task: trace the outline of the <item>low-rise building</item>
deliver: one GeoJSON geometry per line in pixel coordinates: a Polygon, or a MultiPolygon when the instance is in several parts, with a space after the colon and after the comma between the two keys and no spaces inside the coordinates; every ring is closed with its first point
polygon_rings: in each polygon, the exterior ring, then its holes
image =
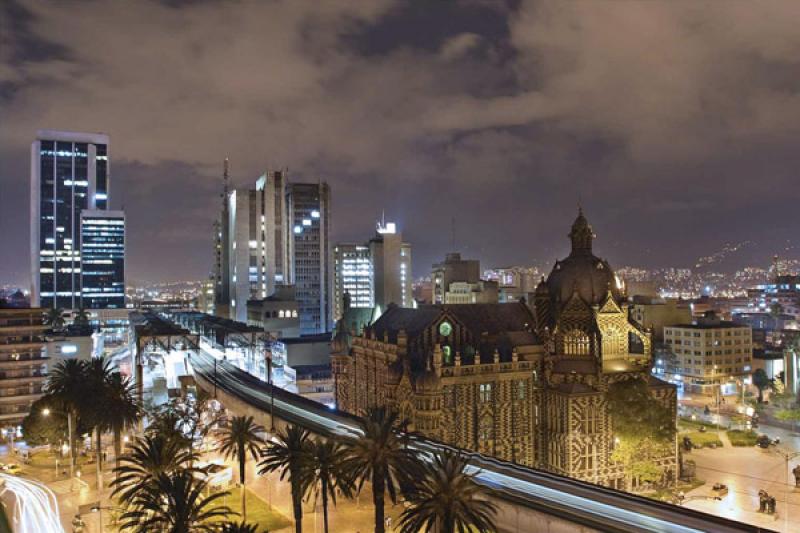
{"type": "Polygon", "coordinates": [[[469,304],[498,303],[499,299],[498,284],[496,281],[479,280],[477,283],[459,282],[455,282],[451,283],[448,290],[445,294],[445,304],[469,304]]]}
{"type": "Polygon", "coordinates": [[[291,286],[277,286],[274,294],[259,300],[248,300],[247,305],[247,321],[248,325],[259,327],[278,339],[300,336],[299,305],[295,297],[295,288],[291,286]]]}
{"type": "Polygon", "coordinates": [[[664,343],[670,347],[676,358],[676,378],[683,382],[685,390],[704,393],[713,393],[718,386],[723,394],[734,394],[738,389],[738,384],[744,381],[751,375],[753,351],[752,332],[750,327],[719,319],[715,313],[711,312],[693,322],[664,328],[664,343]]]}
{"type": "Polygon", "coordinates": [[[631,318],[644,328],[651,330],[654,343],[664,342],[664,327],[673,325],[690,323],[692,319],[692,313],[690,303],[684,300],[668,298],[655,298],[638,296],[632,298],[632,304],[630,308],[631,318]]]}

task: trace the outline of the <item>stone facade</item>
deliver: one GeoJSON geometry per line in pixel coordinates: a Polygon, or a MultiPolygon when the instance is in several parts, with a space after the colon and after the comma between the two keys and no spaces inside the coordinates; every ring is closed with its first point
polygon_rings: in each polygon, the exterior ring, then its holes
{"type": "MultiPolygon", "coordinates": [[[[592,256],[591,247],[594,236],[584,216],[580,213],[571,230],[572,254],[556,264],[550,276],[539,284],[530,307],[524,302],[501,304],[437,305],[406,309],[392,306],[360,336],[352,336],[341,323],[332,345],[332,364],[338,408],[361,415],[369,406],[386,405],[398,409],[416,431],[438,440],[503,459],[616,488],[636,489],[628,486],[623,466],[611,460],[615,439],[607,392],[616,381],[645,380],[653,396],[676,414],[676,388],[651,376],[651,335],[628,319],[628,308],[609,263],[592,256]]],[[[677,450],[673,445],[671,453],[655,461],[664,468],[664,482],[675,481],[677,474],[677,450]]]]}

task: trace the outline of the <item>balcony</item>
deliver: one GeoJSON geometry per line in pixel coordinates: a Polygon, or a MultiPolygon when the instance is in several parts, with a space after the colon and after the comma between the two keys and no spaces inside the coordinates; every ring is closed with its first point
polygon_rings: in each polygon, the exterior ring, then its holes
{"type": "Polygon", "coordinates": [[[26,392],[25,394],[15,395],[4,395],[0,394],[0,404],[11,404],[25,402],[32,402],[37,400],[42,397],[43,392],[33,393],[26,392]]]}
{"type": "Polygon", "coordinates": [[[36,375],[24,376],[14,376],[4,377],[0,372],[0,388],[16,385],[30,383],[39,383],[45,380],[47,376],[44,372],[36,375]]]}

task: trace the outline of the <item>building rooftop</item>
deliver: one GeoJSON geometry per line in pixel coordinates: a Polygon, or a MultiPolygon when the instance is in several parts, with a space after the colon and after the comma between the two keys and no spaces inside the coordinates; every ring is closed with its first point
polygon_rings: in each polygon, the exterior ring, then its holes
{"type": "Polygon", "coordinates": [[[729,321],[720,321],[722,320],[712,323],[701,323],[681,324],[668,326],[666,327],[673,328],[696,329],[700,330],[732,328],[749,328],[749,326],[729,321]]]}

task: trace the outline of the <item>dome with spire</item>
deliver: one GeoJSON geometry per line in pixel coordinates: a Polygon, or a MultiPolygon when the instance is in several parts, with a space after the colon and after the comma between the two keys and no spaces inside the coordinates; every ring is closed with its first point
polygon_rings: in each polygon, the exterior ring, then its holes
{"type": "Polygon", "coordinates": [[[580,207],[578,215],[573,224],[569,236],[572,245],[570,255],[566,258],[556,262],[546,282],[551,301],[556,305],[556,310],[562,306],[576,293],[587,305],[600,304],[609,290],[618,302],[621,298],[621,293],[617,285],[616,278],[614,273],[608,262],[593,255],[592,250],[592,245],[595,235],[580,207]]]}

